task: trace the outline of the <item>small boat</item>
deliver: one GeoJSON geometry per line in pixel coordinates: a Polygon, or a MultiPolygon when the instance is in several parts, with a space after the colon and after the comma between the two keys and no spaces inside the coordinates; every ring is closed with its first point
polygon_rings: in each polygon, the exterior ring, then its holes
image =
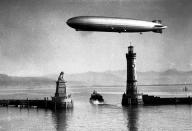
{"type": "Polygon", "coordinates": [[[95,104],[104,104],[104,100],[101,94],[98,93],[94,90],[92,94],[91,95],[90,99],[90,103],[95,104]]]}

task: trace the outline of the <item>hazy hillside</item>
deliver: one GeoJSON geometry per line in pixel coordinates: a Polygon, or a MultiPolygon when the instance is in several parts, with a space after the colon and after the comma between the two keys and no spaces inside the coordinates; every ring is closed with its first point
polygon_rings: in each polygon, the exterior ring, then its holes
{"type": "Polygon", "coordinates": [[[141,84],[177,84],[192,83],[192,72],[190,71],[186,72],[182,71],[178,71],[174,69],[170,69],[172,70],[168,70],[164,72],[148,72],[142,73],[144,72],[139,72],[137,73],[138,79],[138,83],[141,84]]]}
{"type": "MultiPolygon", "coordinates": [[[[107,86],[118,85],[123,85],[123,87],[126,83],[126,70],[122,70],[120,71],[116,71],[98,72],[91,72],[76,74],[67,74],[65,75],[65,79],[70,82],[71,81],[81,82],[81,84],[86,85],[90,85],[88,86],[95,85],[103,85],[107,86]]],[[[156,72],[152,71],[148,72],[137,72],[137,76],[138,84],[142,85],[143,84],[175,84],[192,83],[192,71],[185,72],[183,71],[178,71],[174,69],[173,69],[162,72],[156,72]]],[[[52,77],[48,77],[52,79],[54,78],[52,77]]]]}
{"type": "Polygon", "coordinates": [[[38,86],[39,87],[49,85],[53,83],[55,84],[53,80],[48,78],[38,77],[21,77],[9,76],[4,74],[0,74],[0,86],[1,88],[12,87],[34,87],[38,86]]]}
{"type": "Polygon", "coordinates": [[[95,72],[88,72],[86,73],[78,74],[66,75],[65,79],[69,81],[80,81],[86,84],[87,85],[93,86],[98,85],[106,85],[104,86],[111,85],[122,85],[124,83],[125,79],[124,78],[126,77],[122,76],[121,77],[121,73],[117,74],[115,74],[112,72],[99,72],[101,73],[95,72]]]}
{"type": "MultiPolygon", "coordinates": [[[[126,84],[126,70],[120,70],[122,71],[117,71],[97,72],[90,72],[75,74],[65,74],[64,78],[68,83],[68,85],[73,86],[125,86],[126,84]]],[[[147,72],[137,72],[137,77],[138,83],[139,85],[146,84],[175,84],[192,83],[192,71],[185,72],[183,71],[179,71],[172,69],[173,70],[168,70],[164,72],[153,72],[155,71],[147,72]]],[[[20,86],[27,87],[34,87],[32,86],[44,87],[47,85],[55,85],[55,81],[57,80],[58,74],[43,76],[45,77],[19,77],[9,76],[4,74],[0,74],[0,82],[1,88],[4,87],[14,86],[16,87],[20,86]]]]}

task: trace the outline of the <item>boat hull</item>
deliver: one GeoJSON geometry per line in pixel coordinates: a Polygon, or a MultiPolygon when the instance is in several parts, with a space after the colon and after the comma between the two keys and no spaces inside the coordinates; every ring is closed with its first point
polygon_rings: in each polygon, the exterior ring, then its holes
{"type": "Polygon", "coordinates": [[[90,103],[96,105],[100,105],[104,104],[104,101],[94,100],[90,100],[90,103]]]}

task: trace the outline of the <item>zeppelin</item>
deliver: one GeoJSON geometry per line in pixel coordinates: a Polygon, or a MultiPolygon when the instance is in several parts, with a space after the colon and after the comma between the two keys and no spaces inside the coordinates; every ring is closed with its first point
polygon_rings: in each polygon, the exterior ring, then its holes
{"type": "Polygon", "coordinates": [[[124,18],[107,17],[99,16],[77,16],[79,17],[75,17],[68,19],[68,21],[66,23],[77,31],[92,31],[105,32],[109,32],[128,33],[140,32],[139,33],[145,32],[149,32],[151,31],[157,33],[162,33],[162,30],[168,27],[161,24],[161,20],[153,20],[152,22],[139,20],[124,18]]]}

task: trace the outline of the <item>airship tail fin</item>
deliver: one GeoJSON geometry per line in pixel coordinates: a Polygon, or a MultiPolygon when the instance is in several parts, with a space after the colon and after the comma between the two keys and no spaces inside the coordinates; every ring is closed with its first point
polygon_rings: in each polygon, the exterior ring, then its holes
{"type": "Polygon", "coordinates": [[[157,23],[161,24],[163,22],[160,20],[154,20],[151,22],[155,23],[157,23]]]}
{"type": "Polygon", "coordinates": [[[158,33],[162,33],[162,29],[156,29],[158,30],[153,30],[153,32],[158,33]]]}

